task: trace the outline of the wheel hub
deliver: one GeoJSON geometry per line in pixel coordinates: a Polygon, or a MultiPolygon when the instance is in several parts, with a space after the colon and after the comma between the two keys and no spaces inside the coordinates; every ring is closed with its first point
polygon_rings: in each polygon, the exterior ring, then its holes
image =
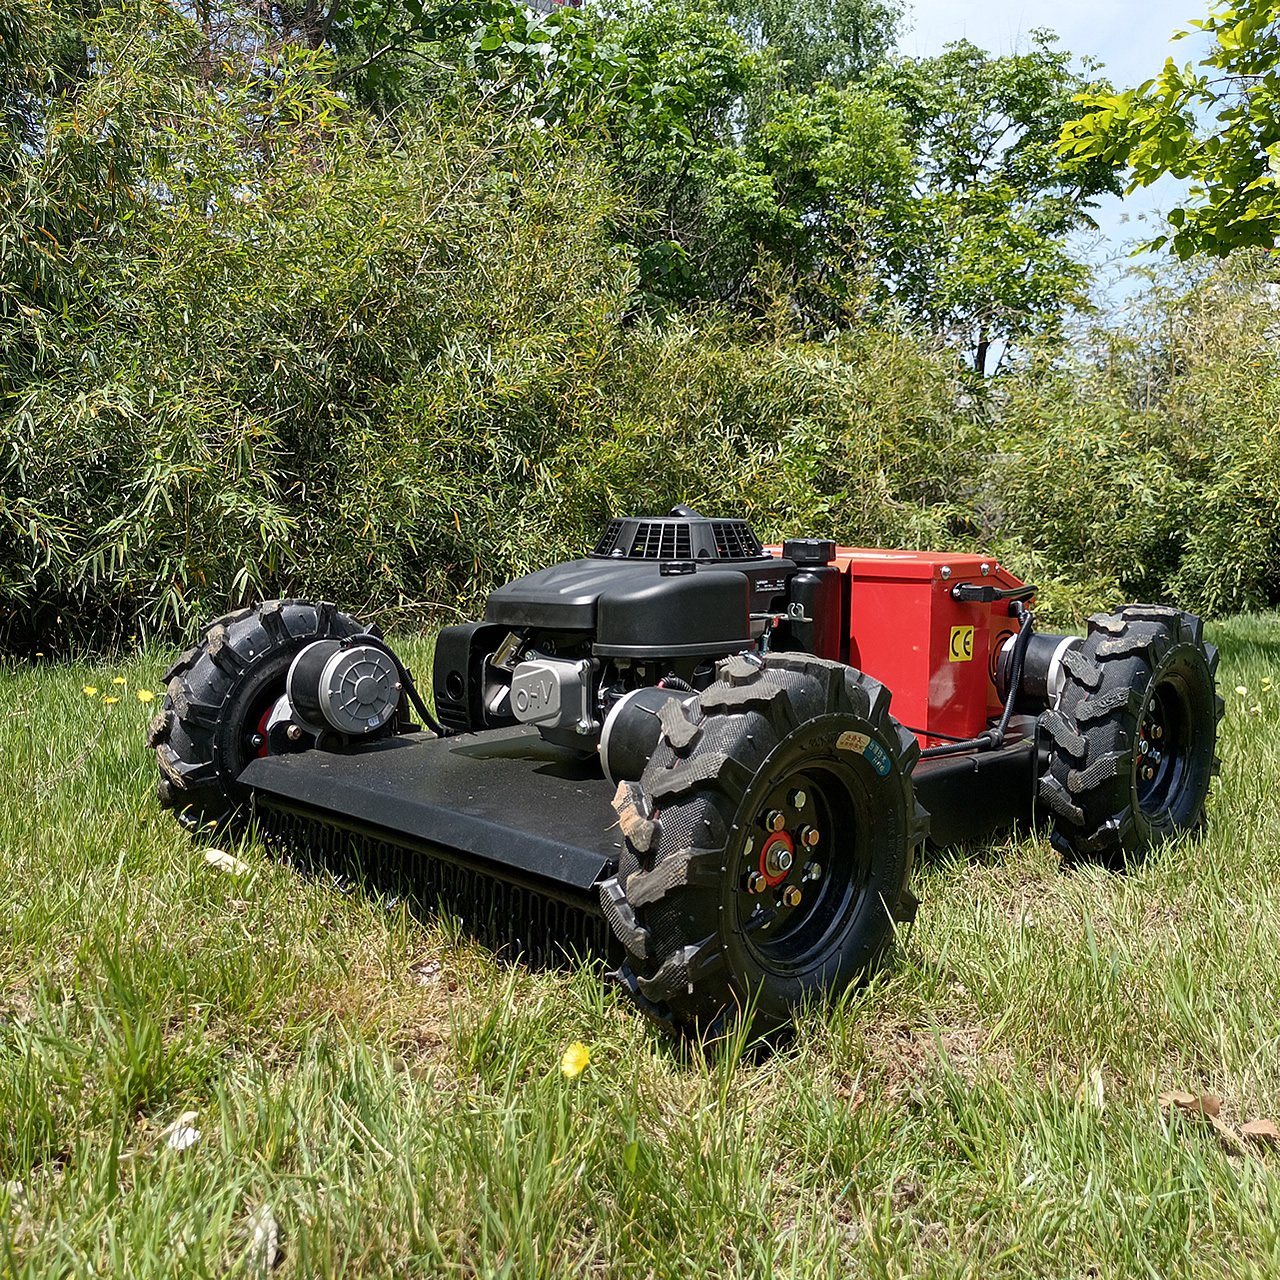
{"type": "Polygon", "coordinates": [[[1147,813],[1155,813],[1166,807],[1179,785],[1182,777],[1187,736],[1187,714],[1177,689],[1171,681],[1160,681],[1148,693],[1137,728],[1134,761],[1134,778],[1140,808],[1147,813]]]}
{"type": "Polygon", "coordinates": [[[753,805],[741,849],[737,923],[762,961],[786,964],[820,943],[858,879],[856,825],[847,782],[833,769],[808,769],[783,776],[753,805]]]}

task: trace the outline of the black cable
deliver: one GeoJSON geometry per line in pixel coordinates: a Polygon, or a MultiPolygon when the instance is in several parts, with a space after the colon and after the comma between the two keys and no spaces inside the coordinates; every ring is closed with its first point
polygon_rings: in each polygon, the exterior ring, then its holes
{"type": "Polygon", "coordinates": [[[346,643],[365,643],[377,648],[388,656],[395,665],[401,684],[411,703],[426,725],[439,737],[451,736],[452,731],[444,727],[432,714],[421,697],[410,673],[398,656],[382,638],[366,631],[346,638],[346,643]]]}
{"type": "Polygon", "coordinates": [[[678,691],[695,692],[693,686],[681,678],[676,676],[664,676],[658,683],[658,687],[663,688],[672,688],[678,691]]]}
{"type": "Polygon", "coordinates": [[[1019,631],[1013,652],[1009,691],[999,724],[994,734],[993,747],[997,749],[1002,746],[1012,715],[1015,702],[1020,689],[1026,653],[1034,627],[1032,612],[1016,600],[1011,607],[1018,611],[1019,623],[1019,631]]]}
{"type": "Polygon", "coordinates": [[[937,738],[949,743],[959,743],[971,740],[943,733],[936,731],[916,728],[903,725],[907,730],[916,736],[937,738]]]}

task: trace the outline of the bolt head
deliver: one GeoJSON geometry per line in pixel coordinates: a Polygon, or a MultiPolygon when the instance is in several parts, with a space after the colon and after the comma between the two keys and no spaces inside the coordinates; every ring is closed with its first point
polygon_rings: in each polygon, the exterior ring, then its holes
{"type": "Polygon", "coordinates": [[[806,807],[808,799],[806,792],[801,789],[796,789],[791,794],[789,798],[791,805],[798,810],[806,807]]]}
{"type": "Polygon", "coordinates": [[[801,842],[807,847],[814,847],[821,841],[821,834],[816,828],[810,827],[805,827],[801,833],[801,842]]]}
{"type": "Polygon", "coordinates": [[[753,871],[748,877],[747,883],[748,889],[751,893],[756,894],[762,893],[767,889],[768,885],[766,877],[758,871],[753,871]]]}
{"type": "Polygon", "coordinates": [[[289,741],[296,742],[300,740],[302,736],[302,728],[296,724],[290,724],[286,730],[286,736],[289,741]]]}
{"type": "Polygon", "coordinates": [[[795,907],[799,905],[802,899],[802,892],[797,886],[791,885],[785,888],[782,893],[782,903],[788,907],[795,907]]]}
{"type": "Polygon", "coordinates": [[[783,848],[778,850],[772,859],[779,871],[789,871],[793,863],[793,857],[789,850],[783,848]]]}
{"type": "Polygon", "coordinates": [[[989,563],[984,562],[980,566],[980,571],[982,576],[986,576],[990,575],[991,567],[989,563]]]}
{"type": "Polygon", "coordinates": [[[784,814],[779,811],[772,811],[767,815],[765,824],[768,829],[773,832],[779,832],[785,827],[786,819],[784,814]]]}
{"type": "Polygon", "coordinates": [[[822,878],[823,870],[822,865],[815,861],[811,861],[806,864],[804,868],[804,879],[807,881],[816,881],[822,878]]]}
{"type": "Polygon", "coordinates": [[[952,575],[952,569],[948,566],[942,566],[940,570],[940,576],[944,581],[949,579],[952,575]]]}

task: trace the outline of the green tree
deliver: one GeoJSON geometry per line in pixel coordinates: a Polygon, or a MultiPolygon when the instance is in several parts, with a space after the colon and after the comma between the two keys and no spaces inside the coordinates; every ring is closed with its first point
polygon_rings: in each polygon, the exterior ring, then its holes
{"type": "Polygon", "coordinates": [[[1057,336],[1066,311],[1084,306],[1089,271],[1068,249],[1070,232],[1093,224],[1089,213],[1099,193],[1119,191],[1118,179],[1107,164],[1068,166],[1055,147],[1062,127],[1095,67],[1087,60],[1080,72],[1050,32],[1037,30],[1026,52],[994,58],[967,41],[951,45],[940,57],[895,61],[869,80],[902,115],[918,161],[912,198],[898,212],[885,288],[909,319],[965,351],[976,373],[989,373],[1010,344],[1037,335],[1057,336]]]}
{"type": "Polygon", "coordinates": [[[769,55],[777,71],[771,79],[777,87],[789,91],[809,88],[821,82],[843,87],[861,78],[890,54],[901,11],[900,5],[881,0],[724,0],[724,7],[752,49],[769,55]]]}
{"type": "Polygon", "coordinates": [[[1149,248],[1169,244],[1181,259],[1203,252],[1222,256],[1237,248],[1274,245],[1280,224],[1280,2],[1272,0],[1244,0],[1216,7],[1208,18],[1188,24],[1209,37],[1208,55],[1196,65],[1177,66],[1170,58],[1158,76],[1124,92],[1094,91],[1081,95],[1076,117],[1064,123],[1061,150],[1073,163],[1088,168],[1102,161],[1130,171],[1129,191],[1150,185],[1166,174],[1191,181],[1190,200],[1169,212],[1172,234],[1155,237],[1149,248]]]}

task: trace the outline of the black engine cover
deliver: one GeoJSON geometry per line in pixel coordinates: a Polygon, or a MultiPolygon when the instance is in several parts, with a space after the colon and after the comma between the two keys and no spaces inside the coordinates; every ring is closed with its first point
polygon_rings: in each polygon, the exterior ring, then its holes
{"type": "Polygon", "coordinates": [[[721,564],[676,574],[664,573],[661,562],[579,560],[541,570],[496,589],[488,598],[484,621],[516,630],[579,631],[594,635],[594,652],[600,656],[645,658],[730,654],[750,644],[753,601],[754,580],[760,578],[771,600],[793,566],[774,560],[746,571],[721,564]]]}
{"type": "Polygon", "coordinates": [[[636,658],[720,656],[739,651],[750,644],[750,584],[745,574],[728,568],[714,568],[673,576],[646,576],[613,586],[598,597],[595,654],[599,656],[636,658]]]}

